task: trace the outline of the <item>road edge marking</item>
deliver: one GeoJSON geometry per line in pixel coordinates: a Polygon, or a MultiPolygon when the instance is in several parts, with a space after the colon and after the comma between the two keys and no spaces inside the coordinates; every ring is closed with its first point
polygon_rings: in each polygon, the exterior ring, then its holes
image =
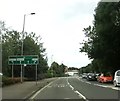
{"type": "Polygon", "coordinates": [[[42,91],[47,87],[57,80],[58,80],[57,78],[56,80],[51,82],[39,90],[31,97],[28,99],[33,99],[42,91]]]}

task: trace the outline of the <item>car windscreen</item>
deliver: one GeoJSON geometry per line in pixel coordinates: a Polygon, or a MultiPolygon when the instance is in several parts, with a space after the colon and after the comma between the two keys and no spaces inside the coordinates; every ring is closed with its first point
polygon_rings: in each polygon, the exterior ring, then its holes
{"type": "Polygon", "coordinates": [[[116,75],[119,76],[120,76],[120,71],[118,71],[116,75]]]}

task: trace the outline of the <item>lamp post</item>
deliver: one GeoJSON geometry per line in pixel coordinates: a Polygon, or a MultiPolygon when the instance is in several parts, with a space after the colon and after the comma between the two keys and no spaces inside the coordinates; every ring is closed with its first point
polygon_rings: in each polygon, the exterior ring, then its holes
{"type": "MultiPolygon", "coordinates": [[[[23,54],[23,50],[24,46],[23,48],[24,35],[25,24],[25,20],[27,15],[34,15],[36,13],[31,13],[29,14],[24,14],[23,26],[22,35],[22,42],[21,53],[21,57],[23,54]]],[[[23,75],[23,68],[21,63],[21,74],[20,72],[21,78],[21,84],[23,81],[23,77],[22,79],[23,75]]]]}

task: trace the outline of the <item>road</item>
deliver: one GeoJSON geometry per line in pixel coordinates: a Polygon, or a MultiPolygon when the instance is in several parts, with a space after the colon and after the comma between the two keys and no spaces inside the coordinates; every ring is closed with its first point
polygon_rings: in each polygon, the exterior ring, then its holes
{"type": "Polygon", "coordinates": [[[21,99],[27,99],[37,91],[42,88],[49,83],[57,79],[58,78],[47,78],[49,79],[45,79],[37,81],[37,85],[36,86],[36,82],[32,81],[26,81],[22,83],[18,83],[16,84],[3,87],[2,86],[2,90],[0,87],[0,93],[2,93],[2,99],[9,101],[10,98],[11,101],[17,99],[23,100],[21,99]]]}
{"type": "Polygon", "coordinates": [[[110,84],[105,84],[107,85],[96,83],[98,82],[89,82],[78,77],[61,77],[63,78],[58,78],[58,79],[45,86],[45,87],[40,90],[29,99],[84,99],[85,101],[100,99],[106,99],[113,101],[119,101],[118,98],[120,98],[120,90],[119,88],[113,89],[112,85],[110,84]]]}

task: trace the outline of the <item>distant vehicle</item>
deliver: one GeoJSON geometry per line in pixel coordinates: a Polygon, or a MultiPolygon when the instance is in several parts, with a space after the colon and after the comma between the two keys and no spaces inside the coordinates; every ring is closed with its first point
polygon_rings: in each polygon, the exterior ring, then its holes
{"type": "Polygon", "coordinates": [[[74,73],[73,76],[78,77],[80,75],[78,73],[74,73]]]}
{"type": "Polygon", "coordinates": [[[83,76],[81,77],[86,79],[87,77],[87,73],[83,73],[82,75],[83,76]]]}
{"type": "Polygon", "coordinates": [[[98,78],[101,74],[99,73],[94,74],[96,75],[96,81],[98,78]]]}
{"type": "Polygon", "coordinates": [[[98,82],[104,83],[108,82],[112,82],[113,80],[113,78],[111,74],[109,73],[105,73],[107,74],[102,74],[98,77],[97,81],[98,79],[98,82]]]}
{"type": "Polygon", "coordinates": [[[90,80],[92,81],[93,79],[93,81],[97,80],[96,77],[97,76],[93,73],[88,73],[87,76],[87,80],[91,81],[90,80]]]}
{"type": "Polygon", "coordinates": [[[113,82],[114,86],[120,86],[120,70],[117,70],[115,73],[113,82]]]}

